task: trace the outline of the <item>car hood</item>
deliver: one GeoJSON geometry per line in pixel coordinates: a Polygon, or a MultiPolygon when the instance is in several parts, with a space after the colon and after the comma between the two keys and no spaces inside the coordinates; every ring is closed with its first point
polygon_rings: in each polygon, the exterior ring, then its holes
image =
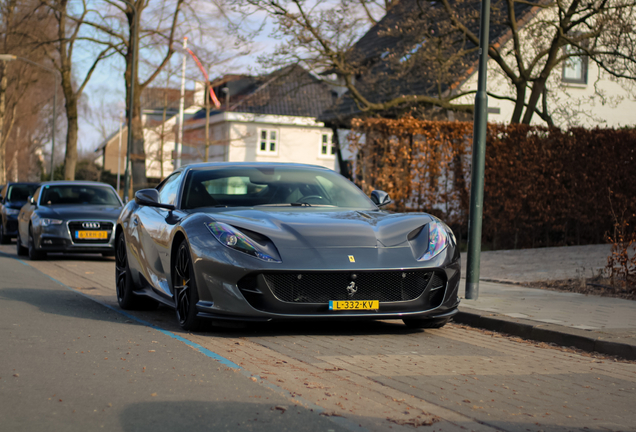
{"type": "Polygon", "coordinates": [[[94,220],[98,221],[102,220],[106,220],[115,222],[119,216],[123,208],[124,207],[83,205],[52,205],[50,206],[42,206],[38,208],[37,213],[40,217],[67,220],[79,219],[84,220],[94,220]]]}
{"type": "Polygon", "coordinates": [[[366,211],[302,207],[283,211],[279,208],[253,209],[229,209],[209,214],[213,219],[229,224],[240,229],[254,231],[268,237],[280,248],[373,247],[394,247],[406,244],[409,233],[431,221],[431,216],[422,213],[394,214],[381,211],[366,211]]]}

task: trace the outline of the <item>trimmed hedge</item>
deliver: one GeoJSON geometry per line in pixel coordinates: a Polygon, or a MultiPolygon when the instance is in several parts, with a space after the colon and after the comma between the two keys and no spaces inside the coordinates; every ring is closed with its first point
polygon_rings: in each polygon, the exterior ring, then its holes
{"type": "MultiPolygon", "coordinates": [[[[632,129],[593,129],[573,128],[565,130],[537,126],[489,124],[487,138],[483,234],[485,242],[498,249],[602,243],[618,221],[636,225],[636,131],[632,129]]],[[[357,152],[355,167],[355,181],[368,193],[374,188],[386,190],[395,202],[393,209],[399,211],[425,211],[438,215],[449,223],[460,237],[467,235],[472,137],[472,123],[424,121],[408,117],[401,119],[366,119],[354,121],[350,143],[357,152]]]]}

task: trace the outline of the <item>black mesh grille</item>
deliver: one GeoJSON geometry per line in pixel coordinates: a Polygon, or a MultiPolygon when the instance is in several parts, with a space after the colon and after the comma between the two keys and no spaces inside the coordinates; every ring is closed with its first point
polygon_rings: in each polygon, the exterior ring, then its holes
{"type": "Polygon", "coordinates": [[[391,271],[389,272],[355,272],[305,273],[276,273],[264,275],[265,281],[272,292],[280,301],[295,303],[327,303],[331,300],[378,300],[382,302],[394,302],[414,300],[423,294],[434,272],[416,271],[391,271]]]}
{"type": "Polygon", "coordinates": [[[6,230],[12,232],[14,232],[18,230],[18,221],[8,220],[6,226],[6,230]]]}
{"type": "Polygon", "coordinates": [[[73,243],[80,244],[104,243],[108,243],[113,229],[113,223],[109,222],[99,222],[99,228],[87,228],[83,227],[84,222],[96,222],[94,221],[73,221],[68,223],[69,230],[73,241],[73,243]],[[77,238],[76,233],[78,231],[107,231],[108,235],[106,239],[81,239],[77,238]]]}

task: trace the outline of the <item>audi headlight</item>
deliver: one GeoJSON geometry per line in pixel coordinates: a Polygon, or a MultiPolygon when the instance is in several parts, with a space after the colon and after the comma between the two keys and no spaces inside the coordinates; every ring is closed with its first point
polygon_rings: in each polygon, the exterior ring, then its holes
{"type": "Polygon", "coordinates": [[[429,234],[428,237],[428,249],[419,259],[419,261],[424,261],[429,260],[440,254],[448,246],[449,238],[449,234],[441,222],[431,221],[428,225],[429,234]]]}
{"type": "Polygon", "coordinates": [[[44,227],[47,227],[53,225],[61,225],[63,222],[63,220],[53,219],[40,219],[40,225],[44,227]]]}
{"type": "Polygon", "coordinates": [[[268,262],[282,262],[281,260],[272,256],[253,240],[235,228],[227,224],[219,222],[210,222],[205,224],[214,237],[223,245],[227,247],[247,254],[268,262]]]}
{"type": "Polygon", "coordinates": [[[18,209],[6,208],[6,214],[9,215],[15,215],[19,214],[20,210],[21,209],[18,209]]]}

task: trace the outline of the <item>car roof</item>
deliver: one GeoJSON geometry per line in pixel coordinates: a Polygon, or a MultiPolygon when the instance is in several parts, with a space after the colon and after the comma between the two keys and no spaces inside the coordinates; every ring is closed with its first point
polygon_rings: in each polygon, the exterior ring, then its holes
{"type": "Polygon", "coordinates": [[[113,187],[107,183],[92,181],[75,181],[61,180],[59,181],[48,181],[40,183],[41,186],[53,185],[66,186],[104,186],[113,187]]]}
{"type": "Polygon", "coordinates": [[[277,162],[209,162],[205,163],[195,163],[186,165],[182,167],[184,170],[188,170],[210,168],[242,167],[252,168],[265,167],[290,167],[310,169],[316,169],[330,171],[334,171],[331,169],[323,166],[317,165],[297,163],[277,162]]]}
{"type": "Polygon", "coordinates": [[[7,186],[14,185],[34,185],[36,186],[41,184],[41,182],[9,182],[5,185],[7,186]]]}

